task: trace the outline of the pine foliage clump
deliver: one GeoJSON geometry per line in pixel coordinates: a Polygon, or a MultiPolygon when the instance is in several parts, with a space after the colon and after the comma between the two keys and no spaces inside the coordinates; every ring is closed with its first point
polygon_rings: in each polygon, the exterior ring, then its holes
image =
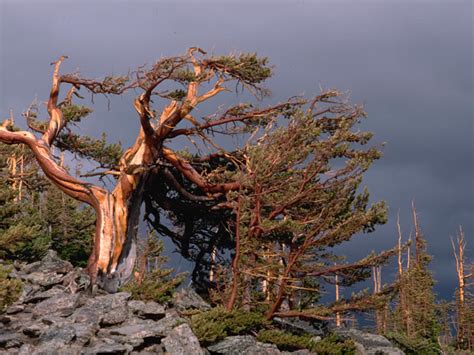
{"type": "Polygon", "coordinates": [[[21,147],[10,146],[0,143],[0,258],[7,260],[17,260],[30,261],[39,259],[50,246],[50,239],[46,233],[42,214],[39,208],[41,190],[46,182],[37,172],[31,153],[21,147]]]}
{"type": "Polygon", "coordinates": [[[10,278],[9,274],[11,270],[11,267],[4,265],[0,264],[0,313],[2,313],[5,309],[7,307],[14,302],[20,297],[22,290],[22,284],[20,280],[10,278]]]}
{"type": "Polygon", "coordinates": [[[302,335],[298,335],[274,329],[268,330],[265,329],[260,331],[257,336],[257,340],[261,342],[275,344],[281,351],[294,351],[302,349],[307,349],[315,353],[330,355],[355,354],[355,343],[351,340],[344,340],[334,334],[331,334],[323,338],[316,341],[310,334],[302,335]]]}
{"type": "Polygon", "coordinates": [[[199,313],[192,316],[191,321],[192,327],[194,332],[202,344],[210,344],[223,339],[228,336],[235,335],[247,334],[260,329],[267,324],[262,314],[254,312],[250,312],[243,310],[235,310],[228,312],[224,307],[216,307],[208,311],[199,313]]]}
{"type": "Polygon", "coordinates": [[[95,216],[91,208],[67,196],[40,174],[36,163],[29,151],[19,146],[10,146],[0,143],[0,258],[8,260],[20,260],[29,262],[38,260],[50,249],[56,250],[60,257],[71,262],[77,266],[85,266],[91,250],[91,236],[94,230],[95,216]]]}

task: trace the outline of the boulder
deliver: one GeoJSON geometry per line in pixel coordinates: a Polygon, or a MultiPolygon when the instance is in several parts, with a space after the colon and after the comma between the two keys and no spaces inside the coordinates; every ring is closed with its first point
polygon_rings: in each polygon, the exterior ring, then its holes
{"type": "Polygon", "coordinates": [[[74,311],[73,318],[74,322],[79,323],[86,323],[97,324],[101,323],[105,326],[118,324],[126,320],[128,316],[127,301],[131,296],[130,293],[124,292],[113,294],[109,294],[87,299],[82,307],[80,307],[74,311]]]}
{"type": "Polygon", "coordinates": [[[48,287],[62,283],[64,275],[59,274],[52,272],[46,273],[37,271],[39,272],[33,272],[29,274],[21,276],[21,279],[26,282],[32,283],[34,285],[38,285],[44,287],[48,287]]]}
{"type": "Polygon", "coordinates": [[[344,338],[352,339],[356,346],[357,354],[364,355],[401,355],[405,353],[398,348],[393,345],[389,340],[384,337],[380,335],[370,333],[366,333],[356,329],[337,329],[335,333],[344,338]]]}
{"type": "Polygon", "coordinates": [[[36,338],[40,336],[48,327],[48,326],[43,323],[37,322],[29,324],[22,329],[22,333],[27,336],[31,338],[36,338]]]}
{"type": "Polygon", "coordinates": [[[57,296],[64,295],[65,293],[64,288],[61,286],[56,286],[52,288],[45,291],[37,292],[27,297],[23,300],[23,303],[36,303],[43,300],[57,296]]]}
{"type": "Polygon", "coordinates": [[[0,347],[8,349],[13,348],[20,347],[23,343],[23,342],[19,336],[14,332],[3,332],[3,330],[0,334],[0,347]]]}
{"type": "Polygon", "coordinates": [[[257,342],[255,338],[251,336],[245,335],[247,336],[233,336],[227,337],[219,343],[209,346],[208,350],[214,353],[220,354],[233,355],[258,355],[262,354],[267,355],[277,355],[282,354],[274,344],[268,344],[257,342]]]}
{"type": "Polygon", "coordinates": [[[327,322],[315,320],[313,321],[308,321],[297,319],[298,318],[292,319],[275,317],[273,320],[275,323],[279,324],[281,328],[300,335],[305,334],[310,334],[315,336],[319,336],[324,337],[328,332],[328,326],[327,322]]]}
{"type": "Polygon", "coordinates": [[[172,302],[176,309],[182,311],[188,309],[192,309],[207,310],[211,308],[209,304],[203,300],[201,296],[199,296],[193,288],[183,288],[178,291],[174,293],[173,297],[172,302]]]}
{"type": "Polygon", "coordinates": [[[157,320],[163,318],[165,315],[165,310],[164,306],[152,301],[148,302],[140,301],[131,301],[127,303],[129,308],[133,314],[135,314],[139,317],[145,319],[152,319],[157,320]]]}
{"type": "Polygon", "coordinates": [[[62,260],[57,254],[57,252],[52,250],[48,250],[46,254],[41,261],[33,263],[23,267],[22,271],[26,273],[31,273],[34,271],[39,270],[43,273],[52,273],[65,274],[73,270],[73,266],[70,262],[62,260]]]}
{"type": "Polygon", "coordinates": [[[8,314],[14,314],[19,313],[25,311],[26,306],[21,304],[13,304],[6,309],[5,313],[8,314]]]}
{"type": "Polygon", "coordinates": [[[192,331],[188,324],[181,324],[173,329],[162,341],[164,345],[167,352],[171,354],[180,355],[194,354],[197,355],[203,355],[205,354],[204,350],[200,347],[199,341],[192,331]]]}
{"type": "Polygon", "coordinates": [[[61,316],[67,316],[71,315],[74,311],[78,301],[79,295],[77,294],[69,294],[63,293],[50,298],[36,304],[33,310],[33,314],[37,317],[46,315],[57,314],[61,316]]]}
{"type": "Polygon", "coordinates": [[[122,344],[110,339],[102,339],[96,341],[92,344],[82,350],[80,354],[126,354],[132,351],[134,349],[130,345],[126,344],[122,344]]]}

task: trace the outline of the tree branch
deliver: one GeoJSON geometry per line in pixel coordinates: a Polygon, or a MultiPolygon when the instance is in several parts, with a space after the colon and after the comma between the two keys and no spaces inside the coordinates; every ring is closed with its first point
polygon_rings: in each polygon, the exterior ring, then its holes
{"type": "Polygon", "coordinates": [[[225,192],[233,190],[237,190],[241,185],[237,182],[233,182],[216,184],[212,184],[208,182],[194,169],[190,163],[180,158],[171,150],[165,147],[164,146],[162,150],[164,158],[174,166],[179,171],[190,181],[195,184],[205,192],[225,192]]]}
{"type": "Polygon", "coordinates": [[[48,111],[50,118],[48,125],[48,127],[43,135],[42,140],[50,146],[61,130],[64,125],[64,118],[62,112],[58,107],[57,103],[58,99],[60,84],[59,70],[62,63],[67,57],[62,55],[57,62],[53,63],[55,67],[53,74],[53,80],[50,95],[47,106],[48,111]]]}

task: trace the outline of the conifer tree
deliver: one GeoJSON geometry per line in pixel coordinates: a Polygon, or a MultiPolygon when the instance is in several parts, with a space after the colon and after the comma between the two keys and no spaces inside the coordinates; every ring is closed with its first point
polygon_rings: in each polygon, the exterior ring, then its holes
{"type": "Polygon", "coordinates": [[[26,153],[24,170],[22,175],[18,174],[12,175],[10,157],[19,155],[21,148],[7,145],[0,143],[0,258],[10,260],[18,259],[28,261],[38,259],[50,247],[51,241],[45,233],[44,225],[38,208],[40,192],[44,182],[38,175],[30,154],[26,153]],[[18,188],[22,189],[22,198],[18,188]],[[21,178],[22,184],[17,183],[21,178]]]}
{"type": "Polygon", "coordinates": [[[91,250],[91,236],[93,233],[95,222],[95,217],[93,211],[89,206],[82,204],[66,195],[54,186],[49,184],[42,195],[44,205],[43,222],[47,228],[47,231],[51,240],[51,248],[57,251],[59,256],[63,259],[71,262],[75,265],[82,266],[86,266],[91,250]]]}
{"type": "Polygon", "coordinates": [[[76,265],[85,266],[90,250],[90,238],[95,221],[95,217],[90,208],[68,197],[41,175],[32,154],[20,146],[10,146],[0,143],[0,258],[12,261],[17,260],[32,261],[40,259],[49,247],[57,251],[60,256],[76,265]],[[11,169],[11,156],[17,156],[20,152],[24,161],[23,171],[11,169]]]}
{"type": "Polygon", "coordinates": [[[415,255],[408,255],[411,261],[410,266],[403,270],[399,274],[397,282],[398,290],[398,301],[394,310],[393,331],[390,335],[393,339],[401,344],[405,349],[411,353],[428,353],[437,352],[439,347],[438,339],[441,329],[438,319],[437,312],[437,306],[433,290],[434,280],[431,273],[428,268],[431,258],[426,249],[426,240],[422,233],[414,203],[413,202],[412,209],[415,238],[415,255]]]}
{"type": "Polygon", "coordinates": [[[460,226],[456,242],[451,238],[455,260],[457,278],[458,280],[458,287],[455,294],[455,316],[456,338],[456,344],[459,349],[474,350],[474,297],[472,290],[474,285],[473,278],[474,264],[469,265],[465,255],[466,243],[463,229],[460,226]]]}
{"type": "Polygon", "coordinates": [[[280,317],[299,317],[319,319],[333,319],[352,311],[362,311],[377,307],[377,301],[386,295],[386,289],[374,295],[362,293],[347,299],[341,299],[333,304],[324,306],[317,303],[317,299],[327,285],[349,286],[370,277],[372,268],[385,262],[396,253],[396,249],[385,251],[379,254],[372,253],[362,260],[348,263],[333,252],[333,247],[348,241],[359,232],[372,232],[377,224],[385,223],[386,211],[383,201],[369,205],[369,192],[360,188],[362,177],[374,160],[382,155],[376,147],[364,148],[373,134],[355,130],[355,125],[366,115],[361,107],[349,104],[342,94],[336,91],[327,91],[318,96],[305,107],[295,108],[287,117],[288,121],[284,124],[274,121],[267,123],[260,138],[250,141],[244,151],[245,163],[237,175],[240,189],[227,195],[235,213],[235,223],[229,227],[234,231],[235,249],[231,266],[223,272],[215,293],[230,311],[234,308],[266,308],[267,318],[280,317]],[[302,303],[301,299],[312,299],[312,301],[302,303]]]}

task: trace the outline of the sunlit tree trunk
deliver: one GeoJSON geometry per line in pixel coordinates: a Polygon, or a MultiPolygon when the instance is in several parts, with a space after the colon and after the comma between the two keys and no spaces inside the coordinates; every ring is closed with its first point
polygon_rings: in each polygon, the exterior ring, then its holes
{"type": "MultiPolygon", "coordinates": [[[[339,278],[337,273],[336,272],[335,279],[335,297],[337,303],[340,299],[339,284],[339,278]]],[[[341,316],[340,312],[337,311],[336,314],[336,327],[341,327],[341,316]]]]}

